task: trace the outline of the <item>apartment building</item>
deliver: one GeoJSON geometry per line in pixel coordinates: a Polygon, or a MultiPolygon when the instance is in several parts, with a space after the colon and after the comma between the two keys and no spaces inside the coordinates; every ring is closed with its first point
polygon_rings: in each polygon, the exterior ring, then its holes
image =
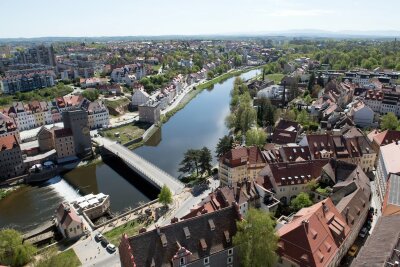
{"type": "Polygon", "coordinates": [[[83,101],[82,108],[87,111],[88,115],[88,120],[90,130],[91,129],[95,129],[104,127],[109,125],[109,112],[103,101],[99,100],[97,100],[93,102],[87,101],[83,101]]]}
{"type": "Polygon", "coordinates": [[[368,172],[374,169],[376,156],[376,152],[372,148],[368,140],[360,130],[354,127],[352,127],[340,135],[335,133],[317,134],[310,134],[305,136],[299,143],[302,146],[308,146],[311,154],[311,159],[324,159],[333,158],[343,160],[351,163],[358,164],[362,167],[363,171],[368,172]]]}
{"type": "Polygon", "coordinates": [[[266,162],[259,148],[253,146],[248,148],[244,147],[239,147],[232,149],[220,158],[219,162],[219,166],[218,175],[222,185],[227,186],[232,186],[237,183],[245,181],[247,179],[253,181],[257,178],[258,174],[265,166],[266,162]]]}
{"type": "Polygon", "coordinates": [[[1,91],[7,94],[14,94],[17,92],[22,92],[31,91],[37,89],[54,86],[56,77],[55,72],[53,68],[38,66],[26,66],[31,68],[20,70],[11,70],[6,72],[4,77],[0,78],[0,83],[1,91]]]}

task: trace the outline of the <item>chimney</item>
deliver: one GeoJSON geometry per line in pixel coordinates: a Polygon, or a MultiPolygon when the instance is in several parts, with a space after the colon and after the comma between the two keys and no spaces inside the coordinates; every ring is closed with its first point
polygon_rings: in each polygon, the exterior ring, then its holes
{"type": "Polygon", "coordinates": [[[305,228],[305,229],[308,234],[309,222],[308,220],[303,220],[302,223],[305,228]]]}

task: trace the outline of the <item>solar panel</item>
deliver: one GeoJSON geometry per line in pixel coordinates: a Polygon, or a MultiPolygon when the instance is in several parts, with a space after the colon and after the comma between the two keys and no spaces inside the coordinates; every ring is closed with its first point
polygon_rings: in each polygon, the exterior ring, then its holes
{"type": "Polygon", "coordinates": [[[391,204],[400,206],[400,176],[398,175],[391,174],[390,181],[389,179],[390,184],[389,189],[390,189],[388,203],[391,204]]]}

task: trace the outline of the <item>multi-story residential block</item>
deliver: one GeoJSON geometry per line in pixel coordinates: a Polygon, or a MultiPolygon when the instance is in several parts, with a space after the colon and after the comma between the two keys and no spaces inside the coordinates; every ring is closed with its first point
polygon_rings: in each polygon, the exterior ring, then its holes
{"type": "Polygon", "coordinates": [[[219,166],[218,175],[222,185],[225,186],[233,186],[233,185],[246,180],[253,181],[257,178],[258,174],[265,166],[266,162],[262,154],[260,149],[256,147],[238,147],[231,150],[221,157],[219,161],[219,166]]]}
{"type": "Polygon", "coordinates": [[[19,63],[24,64],[42,64],[51,66],[55,66],[56,64],[54,50],[52,45],[48,46],[42,45],[36,45],[19,52],[16,53],[16,57],[19,63]]]}
{"type": "Polygon", "coordinates": [[[212,267],[229,266],[235,267],[240,266],[237,249],[233,245],[232,240],[237,231],[236,222],[241,219],[237,205],[232,206],[213,212],[200,215],[190,219],[177,222],[167,226],[161,227],[148,231],[143,231],[135,236],[129,237],[124,233],[119,247],[119,251],[121,263],[123,267],[146,266],[174,266],[201,267],[208,266],[212,267]]]}
{"type": "Polygon", "coordinates": [[[138,106],[139,114],[139,121],[145,122],[153,124],[158,123],[160,120],[160,114],[161,114],[160,110],[160,106],[159,102],[157,102],[149,101],[148,103],[142,104],[138,106]]]}
{"type": "Polygon", "coordinates": [[[89,128],[91,129],[95,129],[107,126],[109,125],[109,112],[103,101],[99,100],[97,100],[93,102],[87,101],[89,100],[84,100],[82,104],[82,108],[88,112],[88,116],[89,128]]]}
{"type": "Polygon", "coordinates": [[[37,89],[54,86],[55,84],[55,79],[56,75],[53,69],[47,67],[45,68],[41,67],[39,68],[35,68],[24,70],[15,70],[6,72],[5,76],[0,79],[0,83],[1,91],[7,94],[15,94],[16,92],[20,92],[31,91],[37,89]]]}
{"type": "Polygon", "coordinates": [[[325,134],[310,134],[305,136],[299,143],[302,146],[308,146],[311,153],[311,158],[314,159],[333,158],[353,163],[358,164],[362,167],[363,171],[368,172],[374,169],[376,153],[372,148],[368,140],[359,129],[353,127],[339,135],[327,133],[325,134]]]}
{"type": "Polygon", "coordinates": [[[90,132],[88,117],[88,112],[84,110],[80,109],[74,110],[69,110],[62,113],[64,128],[71,129],[73,137],[75,150],[76,155],[85,156],[92,153],[92,148],[90,132]]]}
{"type": "Polygon", "coordinates": [[[54,132],[54,146],[56,150],[58,159],[61,159],[76,156],[73,133],[71,129],[67,128],[62,128],[60,129],[55,129],[54,132]]]}
{"type": "Polygon", "coordinates": [[[0,180],[4,180],[10,178],[21,175],[24,171],[22,153],[18,141],[14,135],[9,135],[7,136],[1,136],[0,139],[0,180]]]}

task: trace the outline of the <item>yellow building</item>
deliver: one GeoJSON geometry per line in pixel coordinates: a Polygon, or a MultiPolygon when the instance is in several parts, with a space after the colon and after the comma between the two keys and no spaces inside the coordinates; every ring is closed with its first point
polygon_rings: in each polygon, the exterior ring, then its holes
{"type": "Polygon", "coordinates": [[[248,178],[255,181],[259,171],[263,169],[266,163],[266,162],[259,148],[255,147],[238,147],[231,150],[221,157],[219,164],[219,178],[223,186],[229,185],[229,187],[238,182],[242,182],[244,179],[248,178]]]}

